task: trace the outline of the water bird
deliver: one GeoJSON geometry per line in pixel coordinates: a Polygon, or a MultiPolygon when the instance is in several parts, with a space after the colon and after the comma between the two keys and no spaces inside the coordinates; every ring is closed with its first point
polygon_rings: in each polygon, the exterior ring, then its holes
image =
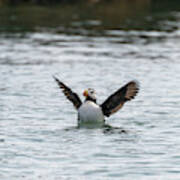
{"type": "Polygon", "coordinates": [[[131,81],[129,82],[125,85],[112,94],[100,105],[97,104],[96,95],[95,90],[91,88],[86,89],[83,93],[83,95],[85,98],[84,102],[82,102],[78,95],[74,92],[66,85],[57,78],[53,76],[54,79],[57,83],[59,87],[62,91],[68,100],[73,104],[75,108],[78,112],[78,125],[82,126],[83,125],[93,125],[97,126],[98,125],[103,126],[105,122],[105,116],[108,117],[115,113],[122,108],[125,103],[133,99],[137,94],[139,90],[139,83],[136,81],[131,81]]]}

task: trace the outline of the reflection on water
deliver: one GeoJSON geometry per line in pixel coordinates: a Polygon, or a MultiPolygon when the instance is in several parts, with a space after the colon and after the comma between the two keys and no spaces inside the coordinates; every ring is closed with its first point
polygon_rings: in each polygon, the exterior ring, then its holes
{"type": "Polygon", "coordinates": [[[28,6],[4,7],[0,9],[0,129],[0,179],[4,180],[15,179],[104,179],[141,179],[152,180],[157,179],[170,180],[168,179],[179,180],[180,174],[179,166],[180,162],[180,143],[178,138],[180,134],[179,112],[180,100],[180,66],[179,62],[180,56],[180,40],[180,10],[179,1],[159,1],[155,0],[149,1],[120,1],[106,2],[100,4],[72,5],[66,5],[55,7],[42,7],[28,6]],[[77,128],[77,112],[58,89],[51,75],[56,75],[82,97],[82,91],[88,87],[96,89],[99,104],[103,102],[109,95],[130,80],[137,79],[140,83],[140,92],[134,100],[125,104],[121,111],[106,119],[108,125],[104,128],[93,129],[77,128]]]}

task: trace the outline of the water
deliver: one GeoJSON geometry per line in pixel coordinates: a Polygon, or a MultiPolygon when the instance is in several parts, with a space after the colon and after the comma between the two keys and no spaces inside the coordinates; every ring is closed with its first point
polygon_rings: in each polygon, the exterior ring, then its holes
{"type": "MultiPolygon", "coordinates": [[[[170,18],[164,19],[164,11],[152,14],[148,10],[146,18],[156,21],[157,28],[152,24],[150,30],[147,25],[143,30],[132,29],[124,22],[125,29],[118,29],[114,30],[108,27],[103,30],[98,30],[97,24],[92,23],[91,27],[96,27],[94,32],[80,25],[81,33],[77,34],[77,29],[72,27],[71,31],[59,32],[59,29],[49,29],[41,27],[33,31],[24,31],[13,29],[10,33],[6,24],[1,30],[0,39],[0,146],[0,179],[6,180],[13,179],[119,179],[127,180],[132,179],[152,180],[157,179],[167,180],[171,179],[176,180],[180,179],[180,143],[179,139],[180,133],[180,115],[179,111],[180,103],[180,62],[180,40],[180,13],[176,8],[165,13],[170,18]],[[93,129],[77,129],[77,112],[60,91],[53,79],[52,74],[56,76],[68,85],[83,98],[82,93],[88,86],[96,89],[99,103],[103,102],[111,93],[134,78],[140,82],[140,91],[137,97],[126,105],[117,113],[106,120],[107,123],[115,128],[110,131],[101,128],[93,129]],[[154,20],[158,16],[160,20],[154,20]]],[[[140,19],[135,20],[138,24],[146,22],[140,19]]],[[[103,20],[99,20],[99,27],[102,28],[103,20]]]]}

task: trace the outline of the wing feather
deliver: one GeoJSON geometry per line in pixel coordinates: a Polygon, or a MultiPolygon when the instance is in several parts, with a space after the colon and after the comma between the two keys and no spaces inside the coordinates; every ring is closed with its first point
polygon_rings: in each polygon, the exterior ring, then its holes
{"type": "Polygon", "coordinates": [[[122,108],[125,102],[129,101],[135,97],[139,90],[139,86],[138,82],[134,81],[131,81],[124,86],[118,90],[105,100],[101,106],[103,113],[105,116],[109,116],[114,113],[118,111],[118,110],[122,108]]]}
{"type": "Polygon", "coordinates": [[[55,77],[53,75],[54,80],[56,81],[58,85],[62,90],[64,94],[67,98],[68,99],[72,102],[75,108],[78,109],[81,105],[82,104],[81,100],[77,94],[73,92],[70,88],[55,77]]]}

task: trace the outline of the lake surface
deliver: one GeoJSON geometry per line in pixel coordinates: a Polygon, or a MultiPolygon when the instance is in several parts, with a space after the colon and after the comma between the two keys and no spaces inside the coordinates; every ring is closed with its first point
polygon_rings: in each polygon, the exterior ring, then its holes
{"type": "MultiPolygon", "coordinates": [[[[83,14],[86,10],[77,13],[73,6],[68,6],[69,10],[63,17],[65,21],[58,21],[62,14],[54,16],[54,12],[61,12],[61,7],[54,7],[53,12],[48,15],[42,12],[47,12],[47,7],[42,7],[41,18],[38,13],[32,13],[33,19],[28,18],[25,13],[28,7],[7,7],[1,10],[0,45],[0,179],[4,180],[25,179],[46,179],[53,180],[66,179],[90,179],[155,180],[180,180],[180,114],[179,110],[180,104],[180,5],[168,2],[151,3],[145,0],[143,5],[138,4],[133,8],[134,4],[126,4],[121,8],[130,7],[130,10],[134,9],[134,13],[118,14],[119,24],[116,13],[111,13],[117,4],[107,9],[107,14],[100,16],[101,12],[94,14],[91,6],[86,9],[93,14],[83,14]],[[113,130],[77,128],[77,113],[70,102],[66,99],[53,80],[52,75],[56,76],[73,89],[83,100],[82,91],[89,87],[96,89],[99,105],[112,93],[129,81],[134,79],[140,81],[140,91],[137,97],[127,104],[117,113],[106,119],[106,123],[114,127],[113,130]],[[70,17],[75,13],[75,19],[70,17]],[[122,134],[122,129],[128,131],[122,134]]],[[[29,12],[37,12],[36,8],[30,8],[29,12]]],[[[99,5],[93,5],[97,10],[99,5]]],[[[107,8],[106,3],[102,8],[107,8]]]]}

